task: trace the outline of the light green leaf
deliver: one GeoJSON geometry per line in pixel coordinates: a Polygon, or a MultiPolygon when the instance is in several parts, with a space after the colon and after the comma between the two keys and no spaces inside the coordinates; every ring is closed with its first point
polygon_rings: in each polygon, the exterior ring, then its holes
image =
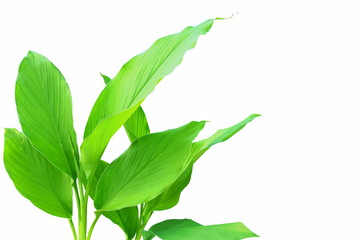
{"type": "Polygon", "coordinates": [[[95,198],[96,187],[102,174],[104,171],[109,165],[109,163],[102,160],[101,160],[97,166],[97,168],[93,177],[91,180],[92,180],[91,184],[86,185],[89,186],[88,192],[90,197],[93,199],[95,198]]]}
{"type": "Polygon", "coordinates": [[[251,231],[240,222],[234,223],[215,225],[204,226],[189,219],[172,219],[174,220],[169,220],[156,224],[149,229],[150,235],[149,233],[145,235],[144,240],[151,240],[155,235],[164,240],[228,240],[237,240],[255,237],[259,237],[251,231]]]}
{"type": "Polygon", "coordinates": [[[23,196],[31,201],[35,206],[52,215],[65,218],[70,218],[72,215],[72,191],[71,187],[72,181],[70,177],[55,167],[38,151],[33,147],[29,139],[22,133],[14,129],[6,129],[5,134],[4,161],[5,167],[16,188],[23,196]]]}
{"type": "Polygon", "coordinates": [[[150,130],[149,127],[145,113],[142,108],[143,107],[139,107],[127,121],[124,126],[130,141],[133,142],[137,139],[143,136],[150,134],[150,130]]]}
{"type": "MultiPolygon", "coordinates": [[[[125,123],[124,126],[125,129],[130,141],[133,142],[138,138],[139,138],[150,133],[150,131],[146,116],[141,106],[140,106],[125,123]]],[[[111,78],[103,74],[101,74],[104,80],[105,84],[108,84],[111,80],[111,78]]]]}
{"type": "Polygon", "coordinates": [[[115,77],[109,83],[104,89],[98,98],[92,110],[87,123],[84,135],[84,141],[81,146],[81,162],[86,175],[90,178],[106,147],[111,138],[136,110],[148,95],[152,92],[159,81],[165,76],[171,73],[181,62],[185,53],[194,47],[199,36],[207,33],[215,20],[211,19],[193,27],[188,27],[179,33],[167,36],[159,39],[146,51],[136,56],[126,63],[115,77]]]}
{"type": "MultiPolygon", "coordinates": [[[[145,212],[148,214],[155,210],[165,210],[174,207],[178,203],[181,193],[185,187],[189,184],[191,177],[193,164],[190,164],[189,166],[171,186],[165,191],[157,197],[151,201],[146,204],[146,208],[145,212]]],[[[256,114],[252,114],[244,120],[233,126],[228,128],[222,129],[218,131],[210,137],[206,139],[193,143],[190,152],[189,157],[194,164],[200,157],[203,154],[212,146],[218,143],[225,141],[234,135],[247,125],[247,124],[260,115],[256,114]]]]}
{"type": "Polygon", "coordinates": [[[16,83],[16,104],[20,122],[25,135],[29,138],[34,146],[52,163],[59,169],[75,179],[76,178],[75,163],[78,158],[78,148],[76,142],[76,134],[73,127],[72,108],[72,102],[69,88],[61,72],[45,57],[35,52],[29,52],[27,56],[21,62],[16,83]]]}
{"type": "MultiPolygon", "coordinates": [[[[139,224],[139,217],[137,205],[132,207],[130,207],[119,210],[114,211],[102,212],[102,214],[120,227],[128,237],[128,239],[132,239],[136,232],[139,224]]],[[[94,200],[96,187],[99,180],[106,167],[110,164],[104,161],[101,161],[98,165],[98,166],[94,175],[92,184],[90,186],[89,190],[89,194],[92,199],[94,200]]]]}
{"type": "Polygon", "coordinates": [[[111,211],[137,205],[151,200],[165,190],[170,184],[174,182],[179,175],[186,166],[187,162],[187,158],[192,142],[204,126],[206,122],[192,122],[181,127],[163,132],[147,135],[138,139],[117,159],[108,166],[102,175],[97,186],[94,203],[96,208],[100,211],[111,211]]]}

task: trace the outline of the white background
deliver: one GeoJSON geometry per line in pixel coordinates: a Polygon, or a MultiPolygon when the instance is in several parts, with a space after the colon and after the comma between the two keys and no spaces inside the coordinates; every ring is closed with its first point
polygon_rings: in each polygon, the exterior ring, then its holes
{"type": "MultiPolygon", "coordinates": [[[[192,182],[182,195],[180,204],[172,210],[156,213],[150,224],[170,218],[191,218],[203,224],[212,224],[241,221],[265,240],[304,240],[309,239],[340,240],[360,240],[360,234],[360,94],[360,30],[360,1],[340,0],[312,0],[292,1],[286,0],[158,1],[65,1],[12,1],[0,2],[0,127],[19,127],[14,100],[14,87],[19,63],[29,50],[34,50],[48,57],[64,74],[72,90],[75,125],[80,141],[91,106],[104,86],[99,71],[113,77],[125,62],[151,45],[157,38],[177,32],[189,25],[194,25],[212,17],[226,17],[238,12],[231,20],[216,22],[212,30],[198,41],[197,47],[186,55],[182,64],[170,76],[166,77],[144,104],[152,131],[159,131],[178,126],[192,120],[211,120],[201,137],[207,136],[218,129],[232,125],[254,112],[263,115],[226,143],[220,144],[208,151],[196,165],[192,182]]],[[[0,239],[8,240],[29,239],[48,239],[57,240],[72,239],[67,220],[53,217],[37,209],[17,192],[1,164],[0,171],[0,239]]],[[[121,239],[121,230],[103,217],[94,232],[93,239],[121,239]]],[[[104,156],[108,160],[113,159],[129,145],[122,130],[111,142],[104,156]]],[[[3,138],[0,142],[2,152],[3,138]]]]}

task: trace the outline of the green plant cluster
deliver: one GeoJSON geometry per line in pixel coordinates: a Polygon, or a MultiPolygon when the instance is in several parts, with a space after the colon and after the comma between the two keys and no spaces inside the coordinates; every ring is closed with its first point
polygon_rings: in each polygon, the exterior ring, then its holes
{"type": "Polygon", "coordinates": [[[106,85],[95,102],[87,122],[82,143],[78,146],[76,133],[73,126],[72,101],[69,88],[63,76],[53,63],[43,56],[35,52],[30,52],[20,63],[15,92],[16,104],[22,132],[11,128],[5,130],[4,160],[6,169],[17,190],[37,207],[50,214],[68,220],[75,240],[89,240],[100,215],[108,218],[123,230],[127,239],[138,239],[150,240],[156,236],[164,240],[233,240],[257,236],[241,223],[234,223],[206,226],[188,219],[168,220],[154,225],[146,231],[145,227],[154,212],[172,208],[178,203],[181,192],[189,183],[194,163],[212,146],[228,139],[259,115],[254,114],[233,126],[218,131],[208,138],[198,141],[194,140],[205,125],[204,121],[194,121],[179,127],[161,132],[151,133],[146,116],[141,104],[163,78],[174,70],[181,62],[185,53],[194,47],[198,38],[209,31],[216,19],[210,19],[196,26],[187,27],[181,32],[158,39],[149,49],[129,60],[113,79],[102,75],[106,85]],[[130,147],[111,163],[102,160],[102,156],[111,138],[123,125],[131,143],[130,147]],[[94,201],[95,215],[92,225],[88,224],[87,212],[90,198],[94,201]],[[77,226],[73,223],[73,200],[76,204],[78,213],[77,226]]]}

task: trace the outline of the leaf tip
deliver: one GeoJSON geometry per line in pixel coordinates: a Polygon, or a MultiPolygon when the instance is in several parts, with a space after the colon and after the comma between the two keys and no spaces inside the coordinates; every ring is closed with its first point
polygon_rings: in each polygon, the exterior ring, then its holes
{"type": "Polygon", "coordinates": [[[216,17],[215,20],[226,20],[231,19],[236,15],[238,15],[238,12],[234,13],[231,13],[233,14],[229,17],[216,17]]]}

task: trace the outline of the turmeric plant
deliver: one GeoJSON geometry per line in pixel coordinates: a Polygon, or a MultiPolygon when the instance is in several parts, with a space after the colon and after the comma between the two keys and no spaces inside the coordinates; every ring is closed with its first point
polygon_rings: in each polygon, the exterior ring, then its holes
{"type": "Polygon", "coordinates": [[[194,47],[199,37],[209,31],[216,19],[210,19],[196,26],[187,27],[181,32],[158,39],[149,49],[134,57],[125,64],[113,79],[102,74],[105,83],[104,88],[95,102],[87,122],[82,143],[78,145],[73,123],[71,94],[64,77],[54,64],[45,57],[35,52],[30,51],[20,64],[15,91],[16,106],[22,131],[10,128],[5,130],[4,164],[8,173],[18,191],[40,209],[54,216],[66,219],[69,223],[75,240],[89,240],[100,216],[104,216],[120,227],[124,232],[127,240],[152,239],[156,236],[165,240],[187,239],[192,240],[231,240],[248,238],[257,236],[241,223],[235,223],[205,226],[188,219],[169,220],[156,224],[145,231],[145,227],[154,212],[172,208],[178,203],[181,192],[189,183],[194,163],[212,146],[228,139],[259,115],[253,114],[233,126],[218,131],[208,138],[198,141],[194,140],[205,125],[205,121],[194,121],[173,129],[151,134],[144,110],[140,106],[162,79],[173,71],[181,62],[185,53],[194,47]],[[111,163],[102,160],[102,156],[111,138],[123,125],[132,145],[111,163]],[[94,203],[95,217],[89,226],[87,213],[91,197],[94,203]],[[78,213],[77,226],[73,223],[73,200],[76,204],[78,213]]]}

